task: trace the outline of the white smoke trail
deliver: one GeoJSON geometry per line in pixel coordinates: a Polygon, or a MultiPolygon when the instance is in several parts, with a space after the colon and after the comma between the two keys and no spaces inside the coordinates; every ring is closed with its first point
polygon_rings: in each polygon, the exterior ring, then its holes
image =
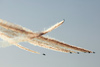
{"type": "MultiPolygon", "coordinates": [[[[20,45],[15,42],[16,40],[15,41],[11,38],[3,33],[0,32],[0,37],[1,37],[7,41],[8,42],[10,43],[5,45],[9,45],[8,46],[10,45],[8,44],[12,44],[24,50],[34,53],[41,54],[37,52],[24,47],[20,45]]],[[[2,45],[2,47],[3,47],[3,46],[2,45]]]]}
{"type": "Polygon", "coordinates": [[[4,48],[7,47],[11,46],[13,45],[5,41],[0,41],[0,47],[4,48]]]}
{"type": "Polygon", "coordinates": [[[92,51],[77,47],[67,44],[64,43],[53,39],[42,36],[42,35],[47,33],[51,31],[61,25],[64,21],[64,20],[59,23],[56,24],[50,28],[45,31],[43,31],[43,32],[39,34],[32,32],[32,31],[18,25],[17,25],[10,23],[7,22],[2,20],[1,18],[0,21],[0,36],[2,39],[7,41],[11,44],[13,44],[20,48],[34,53],[39,53],[37,52],[36,52],[27,48],[24,47],[18,44],[20,42],[28,41],[29,43],[40,46],[46,48],[58,51],[65,52],[70,52],[77,53],[68,49],[71,49],[83,52],[88,52],[92,53],[92,51]]]}
{"type": "Polygon", "coordinates": [[[42,47],[53,50],[62,52],[66,52],[66,53],[70,52],[77,53],[75,52],[70,50],[64,49],[60,47],[53,45],[51,43],[43,41],[41,41],[36,38],[30,40],[28,41],[31,45],[32,44],[42,47]]]}
{"type": "Polygon", "coordinates": [[[63,47],[67,49],[71,49],[83,52],[88,52],[92,53],[92,51],[81,48],[67,44],[64,43],[53,39],[48,38],[41,36],[37,38],[39,39],[37,40],[40,40],[51,43],[51,44],[55,44],[57,46],[63,47]]]}
{"type": "Polygon", "coordinates": [[[46,34],[46,33],[50,32],[58,27],[65,22],[64,21],[64,20],[54,25],[46,30],[42,32],[42,34],[46,34]]]}

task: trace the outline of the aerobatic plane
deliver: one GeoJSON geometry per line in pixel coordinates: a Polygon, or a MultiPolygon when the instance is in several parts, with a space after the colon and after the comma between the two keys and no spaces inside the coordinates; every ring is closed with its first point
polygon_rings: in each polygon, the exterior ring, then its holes
{"type": "MultiPolygon", "coordinates": [[[[4,40],[0,42],[0,47],[6,47],[14,45],[24,50],[34,53],[40,54],[39,52],[35,51],[34,51],[23,46],[18,43],[23,42],[30,42],[28,43],[32,44],[36,46],[39,46],[45,48],[57,51],[68,53],[75,53],[79,54],[79,52],[90,53],[96,53],[89,50],[82,48],[70,45],[63,42],[61,42],[52,38],[47,37],[43,36],[45,34],[49,32],[50,32],[58,27],[65,22],[64,21],[63,19],[61,22],[60,22],[52,26],[46,30],[43,31],[39,33],[34,32],[19,25],[14,24],[1,19],[0,20],[0,38],[4,40]]],[[[44,52],[43,55],[45,55],[44,52]]]]}

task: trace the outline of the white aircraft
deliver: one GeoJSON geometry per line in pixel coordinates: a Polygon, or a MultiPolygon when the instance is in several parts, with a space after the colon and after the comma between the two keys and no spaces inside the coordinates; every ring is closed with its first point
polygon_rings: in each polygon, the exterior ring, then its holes
{"type": "MultiPolygon", "coordinates": [[[[30,30],[18,25],[11,23],[8,22],[4,20],[0,19],[0,38],[4,40],[0,42],[0,47],[6,47],[14,45],[24,50],[31,51],[29,52],[40,54],[40,53],[29,49],[20,45],[19,46],[19,42],[29,42],[30,44],[34,44],[33,45],[42,47],[53,50],[67,53],[69,52],[70,53],[78,53],[78,54],[80,53],[76,51],[84,52],[87,53],[85,52],[90,53],[96,53],[89,50],[81,48],[67,44],[64,43],[51,38],[49,38],[41,35],[47,34],[46,33],[50,32],[61,25],[62,24],[64,23],[64,20],[58,23],[46,30],[40,33],[36,33],[30,30]]],[[[45,55],[44,53],[43,55],[45,55]]]]}

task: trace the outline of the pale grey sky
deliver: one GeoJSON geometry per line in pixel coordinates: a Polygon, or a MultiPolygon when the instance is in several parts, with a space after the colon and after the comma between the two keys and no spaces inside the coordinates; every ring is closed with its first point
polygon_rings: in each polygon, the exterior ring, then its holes
{"type": "Polygon", "coordinates": [[[45,0],[0,0],[0,18],[8,21],[13,23],[21,25],[34,31],[36,31],[40,32],[49,27],[62,20],[63,19],[65,19],[65,23],[61,26],[58,28],[47,34],[45,35],[49,35],[49,36],[61,41],[63,41],[66,43],[81,47],[91,50],[96,52],[96,54],[85,54],[83,53],[79,54],[75,54],[63,53],[50,50],[34,46],[28,43],[19,43],[31,49],[40,52],[42,55],[42,53],[46,53],[46,56],[36,54],[25,51],[20,49],[15,46],[13,46],[5,48],[0,48],[0,67],[100,67],[100,48],[99,50],[100,44],[100,4],[100,0],[47,0],[49,1],[45,0]]]}

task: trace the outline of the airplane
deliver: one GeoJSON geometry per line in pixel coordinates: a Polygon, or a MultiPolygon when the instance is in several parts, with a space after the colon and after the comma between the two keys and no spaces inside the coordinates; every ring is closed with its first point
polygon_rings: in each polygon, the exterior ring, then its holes
{"type": "MultiPolygon", "coordinates": [[[[33,53],[40,54],[39,52],[35,51],[32,50],[20,45],[19,43],[22,42],[30,42],[28,43],[35,45],[33,46],[38,46],[49,49],[56,51],[67,53],[75,53],[79,54],[79,52],[90,53],[95,53],[95,52],[82,48],[70,45],[71,44],[67,44],[63,42],[61,42],[52,38],[43,36],[44,35],[49,32],[50,32],[58,27],[63,24],[65,20],[63,20],[47,29],[48,30],[45,30],[39,33],[34,32],[31,30],[25,28],[19,25],[8,22],[4,20],[0,19],[0,37],[3,41],[0,42],[0,47],[6,47],[14,45],[22,49],[33,53]]],[[[44,53],[43,55],[45,55],[44,53]]]]}
{"type": "Polygon", "coordinates": [[[44,57],[46,54],[43,53],[44,57]]]}

